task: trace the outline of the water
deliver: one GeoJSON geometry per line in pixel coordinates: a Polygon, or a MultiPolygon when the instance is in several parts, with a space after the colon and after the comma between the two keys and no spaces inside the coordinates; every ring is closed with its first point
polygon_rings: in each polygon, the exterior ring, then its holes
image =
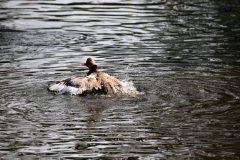
{"type": "Polygon", "coordinates": [[[98,0],[84,2],[55,0],[51,1],[6,1],[0,2],[0,52],[1,56],[0,65],[0,100],[1,104],[0,111],[0,159],[78,159],[82,158],[97,159],[105,158],[116,159],[239,159],[240,129],[240,95],[239,86],[240,75],[239,66],[240,58],[239,1],[213,1],[208,0],[188,1],[159,0],[143,1],[128,1],[120,0],[116,1],[98,0]],[[60,80],[73,76],[86,76],[87,70],[81,65],[88,57],[93,57],[102,71],[134,85],[144,95],[132,96],[119,96],[115,97],[93,96],[82,97],[52,94],[47,91],[47,84],[53,81],[60,80]]]}

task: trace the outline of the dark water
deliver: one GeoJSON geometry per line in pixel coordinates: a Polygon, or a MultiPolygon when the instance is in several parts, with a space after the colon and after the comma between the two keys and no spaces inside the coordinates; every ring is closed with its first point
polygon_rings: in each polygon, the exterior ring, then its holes
{"type": "Polygon", "coordinates": [[[240,63],[240,2],[236,0],[229,1],[207,0],[186,1],[164,0],[133,1],[121,0],[65,1],[61,0],[45,1],[6,1],[0,2],[0,95],[1,99],[0,116],[0,159],[79,159],[83,158],[136,159],[240,159],[240,63]],[[135,86],[144,95],[134,96],[113,97],[95,96],[80,97],[65,95],[56,95],[47,92],[46,87],[49,82],[73,76],[85,76],[87,71],[81,64],[85,61],[87,57],[94,57],[102,71],[126,81],[133,82],[135,86]]]}

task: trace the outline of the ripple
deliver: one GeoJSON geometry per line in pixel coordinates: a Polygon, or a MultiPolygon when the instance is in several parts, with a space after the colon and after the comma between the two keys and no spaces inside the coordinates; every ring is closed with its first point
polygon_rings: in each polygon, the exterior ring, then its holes
{"type": "Polygon", "coordinates": [[[81,2],[57,0],[51,1],[10,1],[1,2],[0,49],[1,58],[0,63],[0,98],[1,105],[0,109],[1,129],[0,156],[4,159],[35,158],[63,158],[67,159],[111,157],[113,159],[127,158],[144,159],[173,159],[180,158],[187,159],[191,158],[206,159],[212,158],[219,159],[239,159],[239,152],[239,76],[239,22],[237,9],[240,5],[235,1],[228,2],[222,1],[157,1],[122,1],[97,0],[81,2]],[[85,76],[87,71],[81,65],[88,57],[93,57],[99,65],[99,70],[104,71],[125,81],[126,89],[123,95],[114,97],[98,96],[91,96],[81,97],[66,95],[55,95],[46,91],[47,85],[50,81],[59,80],[74,76],[85,76]]]}

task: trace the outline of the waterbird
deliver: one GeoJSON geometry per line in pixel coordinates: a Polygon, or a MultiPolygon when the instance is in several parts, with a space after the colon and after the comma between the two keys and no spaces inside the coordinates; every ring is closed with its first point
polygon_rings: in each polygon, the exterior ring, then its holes
{"type": "Polygon", "coordinates": [[[111,76],[106,73],[99,71],[97,71],[97,65],[93,58],[87,58],[86,63],[83,63],[82,66],[86,66],[89,70],[86,77],[74,77],[68,78],[64,80],[53,83],[48,86],[48,91],[52,92],[56,92],[62,94],[80,95],[95,94],[102,94],[111,95],[119,93],[123,88],[123,83],[115,77],[111,76]]]}

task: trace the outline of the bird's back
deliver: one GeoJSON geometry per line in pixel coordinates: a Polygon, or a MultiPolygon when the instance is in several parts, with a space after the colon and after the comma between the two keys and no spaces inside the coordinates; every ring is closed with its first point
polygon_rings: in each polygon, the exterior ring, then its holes
{"type": "Polygon", "coordinates": [[[121,90],[123,86],[121,82],[118,79],[103,72],[97,72],[97,71],[92,73],[88,76],[83,78],[78,77],[65,79],[65,80],[52,84],[48,87],[49,92],[50,91],[62,93],[69,93],[75,95],[93,94],[97,93],[110,94],[115,94],[121,90]]]}

